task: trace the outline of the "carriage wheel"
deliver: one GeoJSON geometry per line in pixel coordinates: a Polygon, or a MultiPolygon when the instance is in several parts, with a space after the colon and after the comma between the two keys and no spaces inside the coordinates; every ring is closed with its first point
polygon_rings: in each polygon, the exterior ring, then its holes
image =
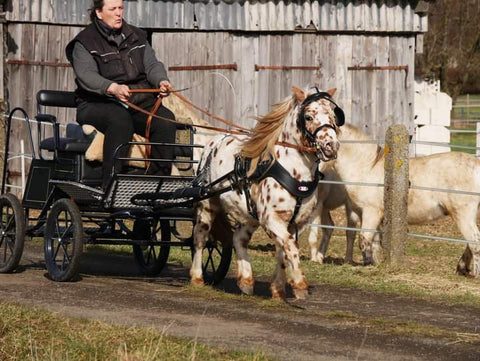
{"type": "MultiPolygon", "coordinates": [[[[135,259],[143,274],[147,276],[156,276],[162,271],[169,257],[170,247],[169,245],[150,245],[144,246],[133,244],[133,251],[135,259]]],[[[140,239],[149,239],[154,242],[160,239],[163,242],[170,242],[171,238],[170,224],[168,220],[155,220],[151,221],[139,219],[134,222],[133,233],[140,239]]]]}
{"type": "Polygon", "coordinates": [[[25,230],[25,218],[23,209],[18,199],[12,194],[5,194],[0,196],[0,273],[7,273],[13,271],[18,265],[20,261],[24,246],[25,230]]]}
{"type": "MultiPolygon", "coordinates": [[[[202,267],[204,283],[210,285],[217,285],[224,279],[228,272],[230,266],[232,254],[232,246],[231,242],[224,244],[219,241],[209,239],[204,247],[202,259],[202,267]]],[[[194,252],[194,246],[192,246],[192,259],[194,252]]]]}
{"type": "Polygon", "coordinates": [[[81,216],[78,207],[72,200],[63,198],[55,202],[51,209],[47,218],[46,228],[44,238],[44,246],[46,266],[49,274],[52,280],[60,282],[71,280],[77,273],[80,262],[80,258],[83,251],[83,226],[81,216]]]}

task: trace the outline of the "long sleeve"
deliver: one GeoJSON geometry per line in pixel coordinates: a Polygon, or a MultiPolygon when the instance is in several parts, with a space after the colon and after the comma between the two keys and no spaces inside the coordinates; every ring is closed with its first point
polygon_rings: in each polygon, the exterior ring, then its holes
{"type": "Polygon", "coordinates": [[[151,46],[147,43],[145,48],[144,55],[144,63],[147,79],[153,86],[157,87],[161,81],[165,80],[169,80],[165,68],[164,64],[162,62],[158,61],[153,50],[151,46]]]}
{"type": "Polygon", "coordinates": [[[112,81],[105,78],[100,75],[95,61],[91,55],[80,42],[76,42],[73,49],[73,59],[72,64],[77,80],[84,89],[91,92],[102,95],[106,95],[107,88],[112,84],[112,81]]]}

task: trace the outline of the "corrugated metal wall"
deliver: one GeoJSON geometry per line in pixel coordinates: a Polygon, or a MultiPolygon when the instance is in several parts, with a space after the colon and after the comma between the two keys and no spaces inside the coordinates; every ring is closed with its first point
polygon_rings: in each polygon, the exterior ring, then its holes
{"type": "MultiPolygon", "coordinates": [[[[417,1],[409,0],[389,0],[363,1],[359,0],[281,1],[163,1],[140,0],[135,1],[124,0],[126,20],[141,27],[160,29],[257,31],[293,31],[297,29],[313,28],[319,31],[386,32],[425,32],[427,28],[427,18],[416,13],[412,5],[417,1]]],[[[7,20],[26,22],[46,22],[56,24],[85,25],[89,22],[87,10],[91,5],[91,0],[10,0],[7,6],[7,20]]]]}

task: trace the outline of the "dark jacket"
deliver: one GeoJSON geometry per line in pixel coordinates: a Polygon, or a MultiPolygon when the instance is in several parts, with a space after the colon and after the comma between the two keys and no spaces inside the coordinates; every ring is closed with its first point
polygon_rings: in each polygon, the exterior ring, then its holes
{"type": "MultiPolygon", "coordinates": [[[[149,88],[153,86],[148,82],[144,64],[144,54],[147,41],[146,32],[125,22],[123,23],[121,35],[114,36],[106,33],[104,29],[95,21],[94,21],[78,34],[66,47],[66,54],[69,61],[73,64],[73,59],[72,55],[74,46],[78,41],[91,54],[97,65],[99,74],[103,77],[119,84],[125,84],[132,88],[149,88]]],[[[93,93],[85,89],[81,86],[80,82],[76,81],[77,87],[76,91],[78,104],[87,101],[105,101],[110,98],[93,93]]],[[[139,105],[152,101],[153,95],[146,93],[144,94],[136,94],[131,97],[130,101],[139,105]]]]}

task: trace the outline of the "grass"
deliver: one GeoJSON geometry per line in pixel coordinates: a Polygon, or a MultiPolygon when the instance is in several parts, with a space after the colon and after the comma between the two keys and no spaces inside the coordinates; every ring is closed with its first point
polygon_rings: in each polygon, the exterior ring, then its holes
{"type": "MultiPolygon", "coordinates": [[[[458,98],[454,108],[453,108],[451,116],[452,118],[450,130],[467,131],[476,131],[476,121],[480,121],[480,94],[470,95],[469,104],[474,106],[468,107],[464,107],[467,103],[467,99],[466,95],[463,95],[458,98]]],[[[457,145],[475,148],[476,146],[476,133],[451,133],[451,145],[457,145]]],[[[475,149],[468,149],[452,147],[452,150],[457,151],[462,151],[473,154],[477,153],[475,149]]]]}
{"type": "Polygon", "coordinates": [[[480,120],[480,94],[469,94],[469,100],[467,100],[467,95],[463,95],[459,96],[456,102],[452,112],[452,118],[455,119],[480,120]],[[469,107],[466,106],[469,105],[469,107]]]}
{"type": "MultiPolygon", "coordinates": [[[[384,265],[376,267],[362,267],[362,256],[357,246],[354,250],[354,265],[343,264],[346,247],[345,233],[341,231],[334,231],[327,254],[327,263],[322,265],[308,261],[309,253],[307,238],[308,229],[300,237],[302,267],[310,284],[326,284],[342,287],[349,287],[384,293],[407,296],[465,306],[480,304],[480,279],[466,278],[455,274],[457,262],[466,245],[450,242],[408,237],[404,262],[401,266],[391,267],[384,265]]],[[[256,278],[263,278],[268,280],[272,277],[276,264],[274,253],[274,246],[262,230],[257,230],[250,245],[249,255],[256,278]]],[[[449,217],[433,223],[420,226],[411,226],[409,232],[417,234],[426,234],[460,239],[463,238],[449,217]]],[[[189,268],[191,262],[189,252],[174,247],[170,253],[169,261],[189,268]]],[[[343,208],[333,212],[333,217],[336,225],[345,226],[345,220],[343,208]]],[[[235,263],[233,259],[230,271],[235,274],[235,263]]]]}
{"type": "Polygon", "coordinates": [[[30,310],[17,304],[1,302],[0,307],[0,360],[4,361],[17,360],[110,360],[133,361],[168,360],[173,361],[182,360],[235,360],[256,361],[271,360],[262,353],[254,353],[232,352],[225,349],[208,347],[192,341],[188,341],[166,336],[167,327],[161,332],[150,328],[126,327],[116,326],[101,322],[70,318],[62,318],[53,314],[39,310],[30,310]]]}

